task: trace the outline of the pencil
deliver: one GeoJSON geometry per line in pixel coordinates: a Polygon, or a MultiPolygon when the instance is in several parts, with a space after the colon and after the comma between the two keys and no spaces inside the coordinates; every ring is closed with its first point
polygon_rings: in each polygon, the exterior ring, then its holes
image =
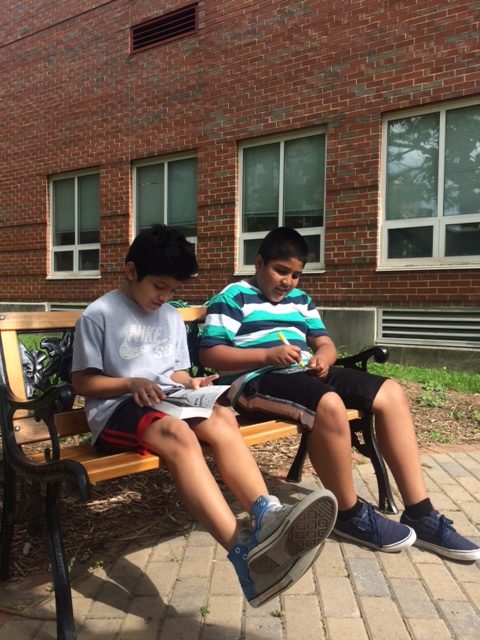
{"type": "MultiPolygon", "coordinates": [[[[278,335],[278,337],[281,341],[283,343],[286,345],[290,345],[290,343],[287,339],[282,332],[279,331],[277,335],[278,335]]],[[[300,367],[305,368],[305,365],[301,359],[298,363],[300,367]]]]}

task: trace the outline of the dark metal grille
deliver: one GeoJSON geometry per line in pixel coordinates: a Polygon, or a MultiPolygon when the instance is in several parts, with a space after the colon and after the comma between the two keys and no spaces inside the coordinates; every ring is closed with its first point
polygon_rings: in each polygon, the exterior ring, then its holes
{"type": "Polygon", "coordinates": [[[173,39],[187,35],[195,32],[197,28],[197,4],[193,4],[132,27],[131,30],[131,51],[135,52],[170,41],[173,39]]]}

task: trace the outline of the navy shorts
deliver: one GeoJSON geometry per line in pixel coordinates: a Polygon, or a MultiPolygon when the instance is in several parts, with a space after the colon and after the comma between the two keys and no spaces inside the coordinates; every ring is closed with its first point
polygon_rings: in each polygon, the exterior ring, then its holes
{"type": "Polygon", "coordinates": [[[128,451],[137,451],[145,455],[149,452],[147,448],[142,442],[145,429],[154,421],[163,418],[166,414],[149,407],[141,407],[134,402],[133,398],[129,398],[120,404],[115,410],[108,420],[106,425],[94,444],[104,453],[110,454],[128,451]]]}
{"type": "Polygon", "coordinates": [[[370,412],[375,398],[386,378],[354,369],[338,367],[330,367],[328,374],[325,378],[321,379],[302,371],[290,374],[275,373],[271,372],[260,375],[246,384],[236,403],[236,409],[265,412],[296,421],[308,429],[312,428],[318,403],[324,394],[328,392],[335,392],[340,396],[347,408],[370,412]]]}

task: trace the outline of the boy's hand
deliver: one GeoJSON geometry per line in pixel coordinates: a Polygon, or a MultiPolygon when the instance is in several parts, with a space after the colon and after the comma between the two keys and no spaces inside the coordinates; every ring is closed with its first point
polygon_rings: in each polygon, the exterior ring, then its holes
{"type": "Polygon", "coordinates": [[[319,378],[324,378],[327,374],[329,370],[330,366],[328,362],[325,358],[320,355],[314,355],[310,360],[307,366],[307,371],[312,375],[319,378]]]}
{"type": "Polygon", "coordinates": [[[294,364],[298,364],[302,359],[302,354],[301,349],[297,346],[288,344],[270,348],[267,354],[267,364],[271,365],[290,366],[294,364]]]}
{"type": "Polygon", "coordinates": [[[160,387],[156,383],[144,378],[130,378],[130,389],[135,403],[141,407],[145,406],[149,407],[162,400],[167,396],[160,387]]]}
{"type": "Polygon", "coordinates": [[[203,387],[212,385],[215,380],[219,378],[219,374],[212,374],[212,375],[200,377],[192,377],[190,380],[190,389],[197,389],[203,387]]]}

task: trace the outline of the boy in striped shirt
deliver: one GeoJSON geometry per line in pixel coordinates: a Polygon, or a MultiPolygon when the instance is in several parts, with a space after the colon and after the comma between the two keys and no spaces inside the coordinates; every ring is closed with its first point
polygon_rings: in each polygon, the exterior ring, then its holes
{"type": "Polygon", "coordinates": [[[472,561],[480,558],[480,549],[455,531],[450,520],[436,511],[427,495],[421,467],[413,422],[405,393],[397,382],[361,371],[333,366],[337,358],[336,348],[325,327],[311,298],[297,286],[308,256],[308,244],[298,232],[288,227],[278,227],[264,238],[255,261],[255,276],[229,285],[210,300],[201,346],[201,359],[204,365],[219,370],[221,381],[231,383],[230,399],[234,407],[240,410],[260,411],[295,420],[311,432],[308,439],[308,452],[313,466],[323,483],[337,498],[339,510],[334,530],[340,536],[381,551],[389,552],[398,551],[415,543],[440,555],[457,560],[472,561]],[[369,504],[358,497],[353,484],[350,429],[345,407],[374,413],[377,436],[383,455],[394,476],[405,506],[400,522],[384,518],[369,504]]]}

